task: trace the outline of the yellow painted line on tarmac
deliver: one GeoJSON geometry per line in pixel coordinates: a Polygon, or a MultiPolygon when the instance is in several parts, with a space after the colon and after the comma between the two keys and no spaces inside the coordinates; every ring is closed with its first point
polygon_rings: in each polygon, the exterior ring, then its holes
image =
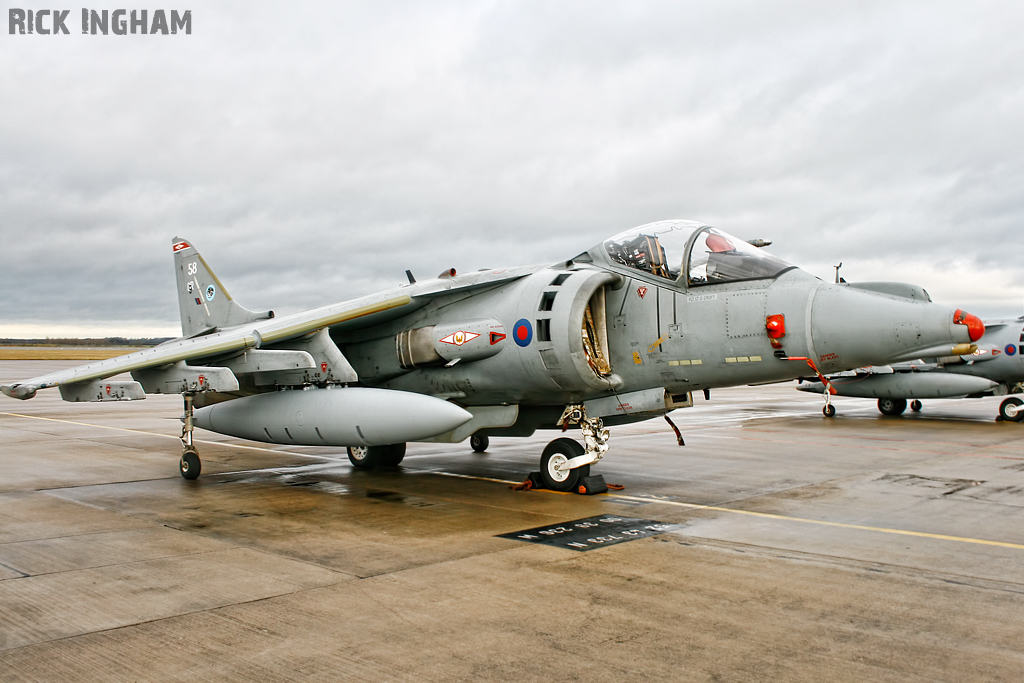
{"type": "MultiPolygon", "coordinates": [[[[668,505],[694,510],[703,510],[818,525],[831,527],[932,539],[1001,547],[1020,550],[1024,550],[1024,544],[1006,542],[889,528],[827,521],[709,505],[696,504],[653,498],[649,498],[610,493],[599,494],[607,498],[627,500],[633,502],[668,505]]],[[[431,473],[438,475],[513,485],[519,483],[514,481],[436,471],[431,473]]],[[[572,492],[561,492],[548,489],[530,489],[543,492],[564,495],[576,495],[572,492]]]]}
{"type": "Polygon", "coordinates": [[[1024,550],[1024,544],[1014,543],[948,535],[872,526],[835,522],[738,509],[715,506],[685,503],[673,501],[639,497],[617,494],[605,494],[611,498],[617,498],[637,502],[663,504],[695,510],[707,510],[735,514],[839,528],[916,537],[929,539],[950,541],[1024,550]]]}
{"type": "MultiPolygon", "coordinates": [[[[6,416],[38,420],[117,431],[171,439],[180,441],[180,437],[169,434],[123,428],[54,418],[3,412],[0,416],[6,416]]],[[[194,443],[215,446],[219,446],[278,454],[285,454],[298,457],[316,458],[321,460],[329,459],[324,456],[253,446],[215,441],[211,441],[194,439],[194,443]]]]}

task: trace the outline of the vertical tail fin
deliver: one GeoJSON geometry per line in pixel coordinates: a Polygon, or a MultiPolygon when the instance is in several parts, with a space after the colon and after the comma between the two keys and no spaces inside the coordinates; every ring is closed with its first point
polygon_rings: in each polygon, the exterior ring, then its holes
{"type": "Polygon", "coordinates": [[[235,302],[199,253],[187,239],[176,237],[172,240],[183,337],[191,337],[225,328],[275,317],[273,311],[259,313],[248,310],[235,302]]]}

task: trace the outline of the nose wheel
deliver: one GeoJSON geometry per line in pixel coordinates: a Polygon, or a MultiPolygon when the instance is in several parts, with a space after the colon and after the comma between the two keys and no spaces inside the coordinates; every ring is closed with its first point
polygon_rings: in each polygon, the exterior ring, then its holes
{"type": "Polygon", "coordinates": [[[585,477],[590,477],[590,465],[600,460],[608,449],[609,432],[600,418],[588,418],[584,407],[579,404],[570,404],[565,409],[557,424],[563,427],[563,431],[567,429],[569,424],[578,424],[581,430],[584,443],[580,444],[573,439],[564,437],[556,439],[549,443],[543,452],[540,461],[540,478],[545,487],[552,490],[566,492],[576,490],[585,477]]]}
{"type": "Polygon", "coordinates": [[[545,487],[552,490],[567,492],[575,489],[581,477],[589,476],[590,470],[590,464],[570,469],[568,465],[569,461],[585,454],[585,448],[573,439],[563,437],[554,440],[547,445],[543,452],[540,463],[540,474],[545,487]]]}
{"type": "Polygon", "coordinates": [[[1021,422],[1024,417],[1024,408],[1022,408],[1024,401],[1016,397],[1011,397],[1004,400],[1000,406],[999,413],[999,417],[1005,421],[1021,422]]]}

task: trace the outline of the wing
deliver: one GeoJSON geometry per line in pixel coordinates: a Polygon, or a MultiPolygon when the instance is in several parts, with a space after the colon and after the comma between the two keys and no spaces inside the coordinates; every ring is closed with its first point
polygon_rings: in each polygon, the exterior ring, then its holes
{"type": "MultiPolygon", "coordinates": [[[[242,326],[198,337],[177,339],[146,350],[92,363],[7,385],[0,386],[0,391],[13,398],[24,399],[32,398],[39,389],[92,382],[127,372],[137,373],[190,361],[227,356],[239,352],[296,340],[319,330],[361,319],[364,325],[374,324],[392,311],[418,307],[408,294],[390,291],[290,316],[262,321],[249,326],[242,326]]],[[[229,380],[226,386],[210,386],[206,388],[217,390],[232,390],[229,380]]],[[[199,378],[214,380],[206,384],[215,384],[215,377],[202,375],[203,368],[199,367],[199,378]]],[[[167,393],[162,391],[146,393],[167,393]]]]}
{"type": "Polygon", "coordinates": [[[341,335],[392,320],[424,306],[440,297],[459,296],[517,279],[533,271],[534,267],[480,271],[460,276],[448,270],[438,278],[277,319],[271,312],[256,314],[234,303],[205,261],[185,239],[175,237],[173,242],[183,329],[187,336],[141,351],[1,386],[0,391],[11,398],[30,399],[41,389],[59,387],[63,398],[70,401],[128,400],[144,398],[146,393],[176,393],[198,391],[230,392],[239,390],[238,376],[273,372],[287,384],[330,381],[353,382],[359,377],[332,340],[329,328],[341,335]],[[135,381],[97,382],[130,371],[135,381]]]}

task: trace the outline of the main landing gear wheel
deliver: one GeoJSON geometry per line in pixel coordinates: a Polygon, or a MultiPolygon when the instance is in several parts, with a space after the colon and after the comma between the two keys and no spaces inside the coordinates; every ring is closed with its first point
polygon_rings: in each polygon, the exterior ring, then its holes
{"type": "Polygon", "coordinates": [[[824,416],[830,418],[836,416],[836,408],[831,403],[824,406],[822,410],[824,416]]]}
{"type": "Polygon", "coordinates": [[[890,416],[898,416],[905,412],[907,405],[907,401],[904,399],[887,399],[883,398],[878,400],[878,410],[885,415],[890,416]]]}
{"type": "Polygon", "coordinates": [[[923,405],[920,400],[915,399],[910,403],[910,407],[913,412],[921,412],[923,405]]]}
{"type": "Polygon", "coordinates": [[[1024,403],[1021,399],[1014,397],[1005,399],[1001,404],[999,411],[1000,416],[1003,420],[1008,421],[1021,422],[1024,417],[1024,412],[1021,408],[1024,403]]]}
{"type": "Polygon", "coordinates": [[[571,459],[584,454],[585,448],[573,439],[562,437],[550,442],[544,450],[540,460],[540,476],[545,486],[551,490],[567,492],[575,490],[581,477],[589,476],[590,470],[590,465],[586,465],[570,470],[557,469],[571,459]]]}
{"type": "Polygon", "coordinates": [[[404,458],[406,451],[406,443],[378,446],[359,446],[347,448],[348,457],[353,467],[360,469],[371,469],[381,466],[398,466],[404,458]]]}
{"type": "Polygon", "coordinates": [[[188,480],[193,480],[199,477],[201,470],[201,461],[196,450],[185,450],[182,455],[179,464],[181,476],[188,480]]]}
{"type": "Polygon", "coordinates": [[[489,445],[489,438],[486,436],[480,436],[474,435],[470,437],[470,445],[473,451],[479,453],[485,452],[489,445]]]}

